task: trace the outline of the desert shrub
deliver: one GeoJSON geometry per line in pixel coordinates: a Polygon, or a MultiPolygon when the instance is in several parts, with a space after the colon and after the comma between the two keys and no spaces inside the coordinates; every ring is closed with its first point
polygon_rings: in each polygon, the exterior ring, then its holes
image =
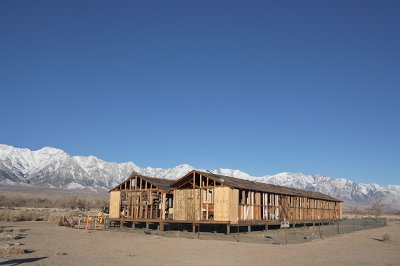
{"type": "Polygon", "coordinates": [[[15,255],[20,254],[24,254],[25,252],[25,251],[20,245],[14,246],[16,245],[11,245],[9,246],[1,247],[0,250],[0,255],[5,256],[15,255]]]}
{"type": "Polygon", "coordinates": [[[0,206],[7,207],[8,203],[7,204],[8,198],[3,195],[0,195],[0,206]]]}
{"type": "Polygon", "coordinates": [[[0,199],[1,206],[6,207],[22,207],[27,205],[27,200],[24,198],[20,196],[12,197],[8,197],[2,196],[0,199]]]}
{"type": "Polygon", "coordinates": [[[105,199],[86,199],[74,196],[74,197],[61,198],[61,199],[56,200],[55,206],[66,209],[76,210],[76,209],[84,211],[87,210],[95,209],[99,209],[104,206],[108,206],[108,201],[105,199]]]}
{"type": "Polygon", "coordinates": [[[82,210],[82,211],[94,209],[100,209],[104,206],[108,206],[108,199],[105,198],[103,199],[83,198],[75,196],[59,198],[55,199],[43,198],[26,198],[19,196],[12,197],[8,197],[1,195],[0,198],[0,207],[9,208],[20,208],[24,207],[33,208],[59,208],[71,210],[82,210]]]}
{"type": "Polygon", "coordinates": [[[11,211],[13,210],[0,209],[0,221],[4,221],[6,222],[11,221],[11,211]]]}
{"type": "Polygon", "coordinates": [[[83,210],[87,209],[88,206],[87,201],[76,196],[72,196],[74,197],[69,197],[58,199],[57,198],[56,203],[55,205],[60,208],[68,209],[72,209],[72,210],[76,209],[83,210]]]}
{"type": "Polygon", "coordinates": [[[382,241],[385,242],[390,242],[391,240],[391,235],[389,234],[384,234],[382,238],[382,241]]]}
{"type": "Polygon", "coordinates": [[[0,209],[0,221],[10,222],[29,221],[35,221],[48,220],[49,214],[48,212],[44,211],[38,211],[18,210],[4,209],[0,209]]]}
{"type": "Polygon", "coordinates": [[[52,207],[53,203],[50,199],[44,198],[26,198],[19,196],[14,197],[10,197],[0,196],[0,206],[8,208],[23,207],[44,208],[48,208],[52,207]]]}
{"type": "Polygon", "coordinates": [[[12,197],[8,197],[1,195],[0,198],[0,207],[11,208],[19,208],[23,207],[38,208],[58,208],[74,210],[78,209],[81,210],[99,209],[103,206],[107,206],[109,202],[105,199],[91,199],[74,196],[55,199],[41,198],[25,198],[20,196],[12,197]]]}
{"type": "Polygon", "coordinates": [[[48,208],[53,207],[53,201],[47,198],[35,198],[30,200],[30,205],[32,206],[27,206],[27,207],[44,208],[48,208]]]}
{"type": "Polygon", "coordinates": [[[350,208],[348,213],[354,215],[355,217],[359,217],[362,213],[360,209],[357,207],[352,207],[350,208]]]}
{"type": "Polygon", "coordinates": [[[368,210],[369,214],[376,217],[382,216],[384,214],[386,207],[386,205],[381,201],[383,200],[377,199],[379,200],[374,200],[371,205],[369,209],[368,210]]]}

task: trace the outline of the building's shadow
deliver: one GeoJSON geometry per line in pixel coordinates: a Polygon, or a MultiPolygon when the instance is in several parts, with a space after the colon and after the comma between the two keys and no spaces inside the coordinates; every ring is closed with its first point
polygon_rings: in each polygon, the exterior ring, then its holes
{"type": "Polygon", "coordinates": [[[370,239],[382,242],[386,242],[382,239],[376,238],[370,238],[370,239]]]}
{"type": "Polygon", "coordinates": [[[30,258],[16,259],[12,259],[4,261],[0,261],[0,265],[9,265],[13,266],[20,265],[26,263],[30,263],[38,261],[44,259],[48,258],[46,257],[38,257],[34,258],[30,258]]]}

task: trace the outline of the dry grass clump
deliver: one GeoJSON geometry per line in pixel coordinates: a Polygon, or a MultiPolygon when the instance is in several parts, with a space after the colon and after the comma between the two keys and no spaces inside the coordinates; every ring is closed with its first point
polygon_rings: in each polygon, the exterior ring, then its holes
{"type": "Polygon", "coordinates": [[[13,255],[24,254],[25,252],[25,250],[20,246],[11,246],[7,247],[3,247],[3,255],[7,256],[8,255],[13,255]]]}
{"type": "Polygon", "coordinates": [[[390,242],[391,240],[391,235],[389,234],[384,234],[382,238],[382,241],[385,242],[390,242]]]}
{"type": "Polygon", "coordinates": [[[379,217],[383,215],[385,212],[387,208],[387,205],[383,203],[383,201],[382,199],[378,199],[373,201],[369,209],[368,210],[369,214],[375,217],[379,217]]]}
{"type": "Polygon", "coordinates": [[[17,244],[7,244],[4,246],[0,247],[0,255],[4,257],[12,255],[16,255],[23,254],[25,253],[25,249],[22,247],[20,243],[15,243],[17,244]]]}
{"type": "Polygon", "coordinates": [[[4,240],[8,241],[9,240],[13,240],[20,239],[21,237],[21,233],[16,232],[15,229],[8,229],[6,230],[1,232],[0,235],[0,240],[4,240]]]}
{"type": "Polygon", "coordinates": [[[48,220],[49,214],[48,212],[44,211],[21,210],[4,209],[0,209],[0,221],[7,222],[31,221],[43,221],[48,220]]]}

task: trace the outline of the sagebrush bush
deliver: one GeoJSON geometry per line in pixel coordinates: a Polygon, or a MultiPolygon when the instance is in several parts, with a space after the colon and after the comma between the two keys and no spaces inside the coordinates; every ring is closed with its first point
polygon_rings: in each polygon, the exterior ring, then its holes
{"type": "Polygon", "coordinates": [[[15,255],[20,254],[24,254],[25,252],[25,250],[20,246],[5,246],[0,248],[0,255],[5,256],[15,255]]]}
{"type": "Polygon", "coordinates": [[[81,198],[76,196],[66,197],[56,199],[40,198],[25,198],[20,196],[12,197],[8,197],[1,195],[0,198],[0,206],[7,208],[23,207],[40,208],[58,208],[69,209],[73,210],[76,209],[83,210],[98,209],[109,204],[106,199],[91,199],[81,198]]]}
{"type": "Polygon", "coordinates": [[[384,234],[382,239],[384,243],[385,242],[390,242],[391,240],[391,235],[389,234],[384,234]]]}
{"type": "Polygon", "coordinates": [[[49,217],[49,212],[45,211],[20,210],[2,209],[0,209],[0,221],[12,222],[27,221],[47,221],[49,217]]]}
{"type": "Polygon", "coordinates": [[[94,199],[82,198],[74,196],[55,199],[43,198],[25,198],[20,196],[12,197],[7,197],[0,194],[0,205],[3,209],[0,208],[0,221],[12,222],[25,221],[59,221],[61,215],[72,217],[72,213],[77,214],[76,210],[82,211],[95,210],[101,209],[101,207],[109,205],[107,199],[94,199]],[[33,209],[25,209],[23,208],[35,208],[33,209]]]}

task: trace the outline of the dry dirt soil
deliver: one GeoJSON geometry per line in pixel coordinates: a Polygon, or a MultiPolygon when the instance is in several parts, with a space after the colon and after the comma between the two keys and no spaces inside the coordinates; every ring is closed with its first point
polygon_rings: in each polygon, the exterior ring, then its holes
{"type": "Polygon", "coordinates": [[[0,240],[0,246],[8,242],[20,242],[29,253],[0,258],[0,265],[96,265],[240,265],[400,265],[400,221],[393,221],[386,227],[357,232],[293,245],[281,245],[244,243],[231,241],[209,240],[164,237],[160,236],[131,233],[123,230],[101,231],[88,231],[61,227],[49,222],[34,222],[0,223],[0,227],[2,231],[14,229],[14,232],[22,232],[22,238],[17,240],[0,240]],[[386,233],[390,235],[392,241],[385,242],[381,240],[386,233]]]}

